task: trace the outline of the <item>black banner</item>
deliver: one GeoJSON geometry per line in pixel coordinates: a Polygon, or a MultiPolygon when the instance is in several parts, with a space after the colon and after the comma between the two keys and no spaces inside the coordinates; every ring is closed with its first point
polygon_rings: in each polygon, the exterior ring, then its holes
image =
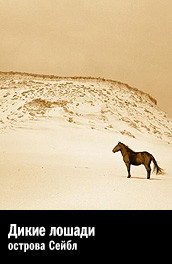
{"type": "Polygon", "coordinates": [[[159,247],[162,249],[167,240],[166,236],[171,236],[171,225],[172,215],[171,211],[0,211],[1,225],[1,234],[0,238],[1,242],[1,253],[8,258],[10,256],[15,257],[19,256],[30,257],[42,256],[75,257],[84,256],[84,258],[91,256],[103,256],[110,255],[123,258],[127,252],[129,255],[133,252],[150,252],[150,249],[159,247]],[[121,249],[123,252],[121,255],[121,249]]]}

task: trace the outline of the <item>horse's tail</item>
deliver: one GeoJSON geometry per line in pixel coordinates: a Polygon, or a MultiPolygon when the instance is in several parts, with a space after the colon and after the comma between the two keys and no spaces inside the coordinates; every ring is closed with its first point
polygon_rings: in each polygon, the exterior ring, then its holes
{"type": "Polygon", "coordinates": [[[157,162],[153,156],[152,154],[152,160],[154,164],[154,167],[153,172],[157,172],[155,173],[158,174],[164,175],[165,173],[163,169],[158,166],[157,162]]]}

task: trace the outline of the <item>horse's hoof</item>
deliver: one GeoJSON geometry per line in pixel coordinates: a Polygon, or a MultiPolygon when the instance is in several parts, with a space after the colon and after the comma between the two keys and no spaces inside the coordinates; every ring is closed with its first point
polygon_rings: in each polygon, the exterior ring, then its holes
{"type": "Polygon", "coordinates": [[[131,176],[126,177],[129,178],[131,178],[131,176]]]}

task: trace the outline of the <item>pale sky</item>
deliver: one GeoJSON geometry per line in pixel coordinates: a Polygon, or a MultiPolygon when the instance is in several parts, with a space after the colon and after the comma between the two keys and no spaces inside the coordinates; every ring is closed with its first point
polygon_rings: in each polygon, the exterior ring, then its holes
{"type": "Polygon", "coordinates": [[[161,109],[167,112],[172,116],[172,109],[171,105],[172,95],[172,76],[171,72],[172,68],[172,0],[0,0],[0,71],[18,71],[35,73],[52,74],[62,76],[82,76],[103,77],[127,83],[132,86],[149,93],[158,100],[158,104],[161,109]]]}

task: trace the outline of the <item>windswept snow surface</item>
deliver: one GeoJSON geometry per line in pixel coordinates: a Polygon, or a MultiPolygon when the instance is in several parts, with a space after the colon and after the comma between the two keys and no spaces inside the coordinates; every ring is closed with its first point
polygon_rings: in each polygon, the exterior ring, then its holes
{"type": "Polygon", "coordinates": [[[62,78],[58,77],[16,73],[0,73],[0,105],[1,109],[0,120],[0,166],[1,174],[0,197],[0,209],[172,209],[172,170],[171,166],[172,148],[172,120],[162,111],[158,107],[155,100],[149,95],[122,83],[98,78],[62,78]],[[127,178],[127,172],[120,153],[113,154],[112,149],[120,140],[136,151],[150,151],[167,174],[163,175],[151,174],[151,180],[146,180],[146,172],[144,166],[132,167],[132,179],[127,178]]]}

